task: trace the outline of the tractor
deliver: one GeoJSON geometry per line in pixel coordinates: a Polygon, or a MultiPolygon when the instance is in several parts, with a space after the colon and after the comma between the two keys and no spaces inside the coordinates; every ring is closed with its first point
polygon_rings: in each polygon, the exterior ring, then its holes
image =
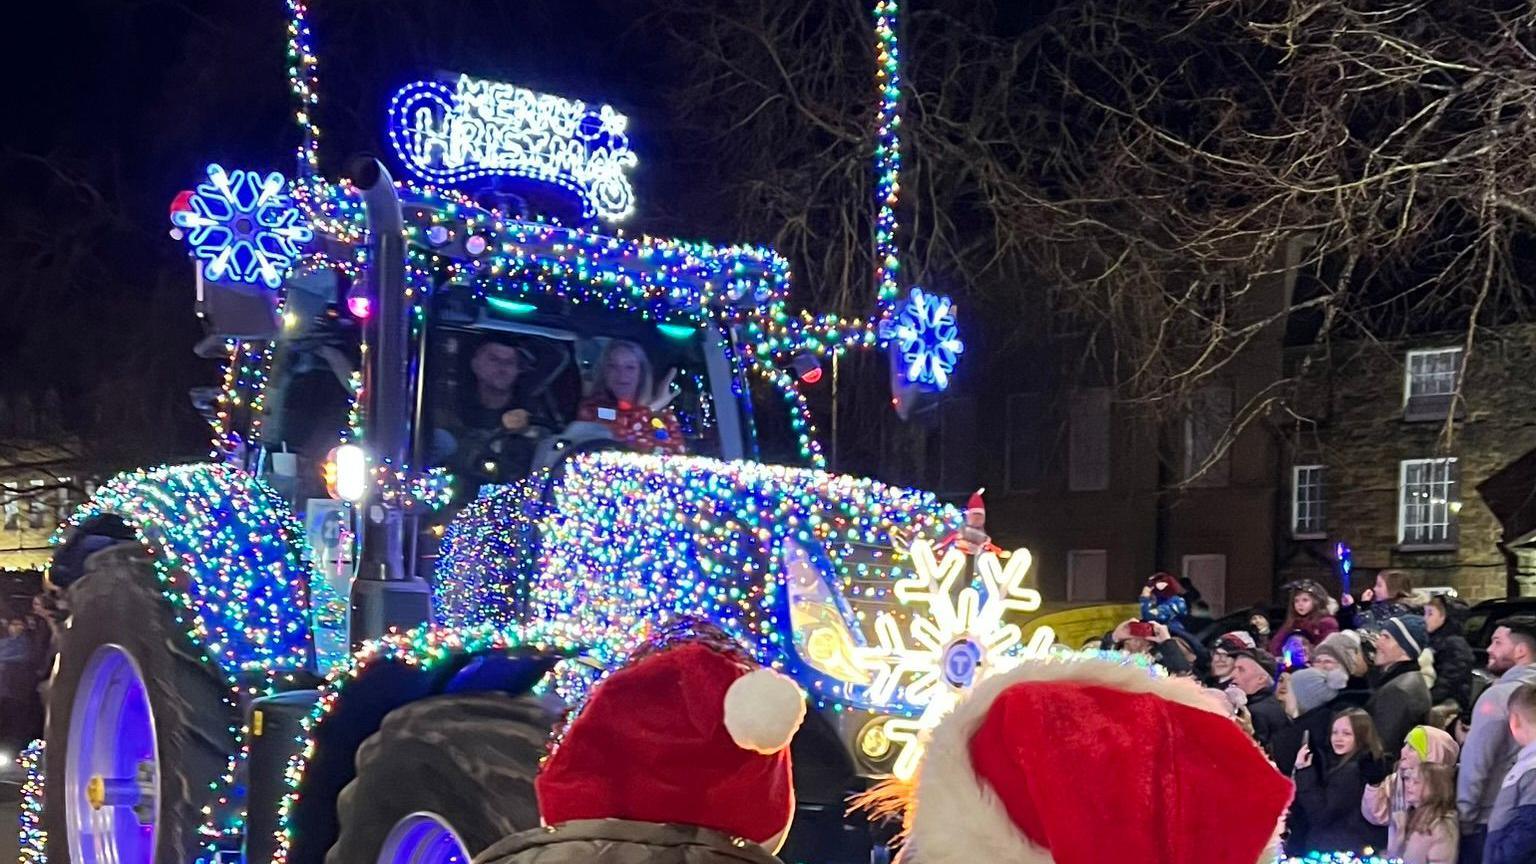
{"type": "Polygon", "coordinates": [[[205,179],[172,203],[172,226],[195,260],[196,312],[209,332],[198,353],[225,360],[223,386],[194,395],[215,430],[211,460],[126,473],[103,485],[60,531],[49,576],[71,611],[51,686],[40,825],[31,838],[54,864],[231,861],[318,864],[467,860],[504,835],[538,824],[530,783],[555,715],[661,624],[705,617],[801,684],[814,710],[794,742],[800,814],[786,854],[801,860],[868,861],[871,840],[843,818],[844,797],[870,778],[911,771],[928,713],[985,674],[1049,645],[1049,629],[1019,626],[1041,600],[1027,583],[1028,553],[965,552],[963,512],[928,493],[827,472],[801,385],[819,375],[818,357],[860,347],[888,350],[897,408],[947,384],[961,349],[949,300],[915,288],[902,293],[893,274],[899,89],[894,2],[876,6],[882,88],[879,310],[855,322],[788,312],[789,266],[770,249],[623,236],[597,227],[633,207],[626,119],[613,109],[460,74],[401,87],[388,110],[393,164],[422,182],[396,182],[384,158],[356,157],[336,182],[319,174],[315,55],[304,3],[289,3],[290,71],[303,135],[297,177],[209,165],[205,179]],[[516,180],[537,194],[477,196],[475,182],[516,180]],[[572,209],[563,219],[530,209],[547,192],[572,209]]]}

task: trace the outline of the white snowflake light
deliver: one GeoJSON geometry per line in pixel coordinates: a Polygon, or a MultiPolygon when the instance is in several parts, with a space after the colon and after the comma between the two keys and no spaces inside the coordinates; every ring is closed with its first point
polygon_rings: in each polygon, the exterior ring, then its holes
{"type": "Polygon", "coordinates": [[[928,540],[914,541],[910,553],[915,574],[893,586],[897,601],[913,610],[905,635],[897,616],[883,611],[874,622],[877,645],[855,649],[857,665],[872,675],[867,694],[872,703],[894,704],[897,700],[922,712],[918,718],[891,717],[881,728],[889,743],[901,748],[892,772],[900,779],[910,779],[920,761],[929,731],[956,706],[961,696],[985,678],[1012,669],[1028,658],[1047,655],[1055,635],[1049,627],[1039,627],[1025,645],[1020,625],[1006,619],[1010,613],[1029,613],[1041,608],[1041,594],[1023,583],[1033,559],[1027,549],[1016,549],[1004,564],[995,553],[986,550],[974,558],[981,589],[962,582],[968,556],[953,547],[939,560],[928,540]]]}
{"type": "Polygon", "coordinates": [[[949,297],[926,292],[922,289],[914,287],[882,334],[897,357],[901,377],[908,383],[939,391],[946,389],[964,347],[959,335],[954,303],[949,297]]]}

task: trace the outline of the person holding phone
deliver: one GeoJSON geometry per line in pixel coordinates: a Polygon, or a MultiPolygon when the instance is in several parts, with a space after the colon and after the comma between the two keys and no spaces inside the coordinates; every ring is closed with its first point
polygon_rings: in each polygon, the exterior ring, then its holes
{"type": "Polygon", "coordinates": [[[1331,760],[1315,759],[1311,740],[1300,749],[1293,763],[1296,791],[1293,812],[1300,814],[1307,831],[1305,846],[1296,847],[1307,851],[1365,853],[1366,849],[1379,848],[1386,840],[1385,832],[1365,819],[1361,805],[1371,762],[1379,764],[1383,757],[1381,744],[1369,715],[1359,709],[1346,709],[1333,719],[1326,745],[1332,756],[1331,760]]]}

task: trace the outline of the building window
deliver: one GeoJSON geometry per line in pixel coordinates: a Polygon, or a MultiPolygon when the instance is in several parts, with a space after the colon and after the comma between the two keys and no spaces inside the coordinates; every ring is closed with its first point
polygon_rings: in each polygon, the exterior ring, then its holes
{"type": "Polygon", "coordinates": [[[1232,424],[1232,390],[1225,387],[1211,387],[1198,390],[1192,395],[1189,414],[1185,417],[1184,440],[1184,475],[1191,486],[1220,487],[1228,485],[1230,473],[1229,447],[1226,438],[1232,424]]]}
{"type": "Polygon", "coordinates": [[[1106,388],[1094,388],[1074,392],[1070,399],[1068,425],[1068,478],[1070,491],[1099,491],[1109,488],[1110,428],[1110,391],[1106,388]]]}
{"type": "Polygon", "coordinates": [[[1019,393],[1008,395],[1006,405],[1007,442],[1005,471],[1007,491],[1027,491],[1039,488],[1042,471],[1042,397],[1035,393],[1019,393]]]}
{"type": "Polygon", "coordinates": [[[40,480],[32,480],[30,483],[31,491],[28,497],[29,523],[31,528],[38,529],[48,527],[50,510],[44,491],[48,481],[40,480]]]}
{"type": "Polygon", "coordinates": [[[1454,546],[1457,541],[1456,511],[1458,507],[1458,465],[1455,457],[1429,459],[1403,460],[1400,464],[1399,543],[1405,546],[1454,546]]]}
{"type": "Polygon", "coordinates": [[[937,457],[939,472],[938,492],[951,495],[967,493],[977,488],[979,467],[976,455],[976,399],[970,396],[952,396],[943,403],[939,426],[939,451],[937,457]]]}
{"type": "Polygon", "coordinates": [[[15,530],[19,528],[21,523],[21,497],[19,485],[14,482],[7,482],[0,486],[0,500],[3,500],[3,529],[8,530],[15,530]]]}
{"type": "Polygon", "coordinates": [[[59,487],[56,491],[56,504],[55,521],[60,524],[66,522],[71,514],[71,493],[72,477],[67,476],[58,478],[59,487]]]}
{"type": "Polygon", "coordinates": [[[1104,601],[1107,597],[1107,550],[1072,550],[1068,552],[1067,567],[1067,598],[1069,602],[1088,601],[1104,601]]]}
{"type": "Polygon", "coordinates": [[[1458,347],[1408,351],[1405,365],[1403,419],[1410,420],[1444,420],[1452,409],[1461,371],[1463,349],[1458,347]]]}
{"type": "Polygon", "coordinates": [[[1226,613],[1226,596],[1227,558],[1225,554],[1194,554],[1182,556],[1182,574],[1200,595],[1200,599],[1206,603],[1213,616],[1220,616],[1226,613]]]}
{"type": "Polygon", "coordinates": [[[1325,536],[1325,515],[1323,477],[1324,465],[1300,465],[1293,468],[1292,499],[1292,535],[1298,538],[1313,538],[1325,536]]]}

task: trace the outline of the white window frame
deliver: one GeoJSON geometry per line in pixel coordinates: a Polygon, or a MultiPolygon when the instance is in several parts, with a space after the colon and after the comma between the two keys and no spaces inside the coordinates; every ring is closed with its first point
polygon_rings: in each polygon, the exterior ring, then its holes
{"type": "Polygon", "coordinates": [[[26,526],[29,514],[24,514],[21,505],[22,500],[20,483],[15,481],[8,481],[0,485],[3,489],[4,502],[0,507],[0,526],[7,530],[18,530],[26,526]]]}
{"type": "Polygon", "coordinates": [[[1459,463],[1457,457],[1436,457],[1430,458],[1401,460],[1399,470],[1397,535],[1399,546],[1406,549],[1455,549],[1459,542],[1456,504],[1459,500],[1459,463]],[[1411,493],[1416,498],[1421,495],[1428,498],[1427,504],[1410,500],[1409,475],[1412,469],[1426,466],[1431,472],[1430,478],[1422,483],[1424,490],[1411,493]],[[1427,507],[1427,520],[1410,522],[1409,508],[1427,507]],[[1415,529],[1428,528],[1428,536],[1414,536],[1410,539],[1410,527],[1415,529]],[[1433,475],[1434,468],[1442,466],[1446,469],[1444,477],[1437,480],[1433,475]],[[1443,498],[1436,504],[1436,491],[1444,491],[1443,498]],[[1436,507],[1442,508],[1443,519],[1437,518],[1436,507]]]}
{"type": "Polygon", "coordinates": [[[1326,536],[1325,530],[1326,522],[1324,464],[1305,464],[1293,466],[1291,489],[1291,533],[1295,539],[1316,539],[1326,536]],[[1315,496],[1308,499],[1308,512],[1304,514],[1301,491],[1304,486],[1316,489],[1315,496]],[[1303,483],[1304,474],[1311,478],[1311,482],[1303,483]],[[1303,516],[1308,516],[1307,524],[1303,524],[1303,516]]]}
{"type": "Polygon", "coordinates": [[[1406,407],[1413,397],[1427,397],[1448,396],[1455,393],[1461,375],[1463,347],[1455,346],[1429,349],[1414,349],[1407,352],[1404,369],[1403,403],[1406,407]],[[1455,356],[1454,371],[1450,373],[1449,389],[1420,392],[1415,392],[1414,386],[1415,380],[1441,380],[1443,373],[1425,374],[1416,377],[1414,369],[1415,361],[1443,355],[1455,356]]]}

